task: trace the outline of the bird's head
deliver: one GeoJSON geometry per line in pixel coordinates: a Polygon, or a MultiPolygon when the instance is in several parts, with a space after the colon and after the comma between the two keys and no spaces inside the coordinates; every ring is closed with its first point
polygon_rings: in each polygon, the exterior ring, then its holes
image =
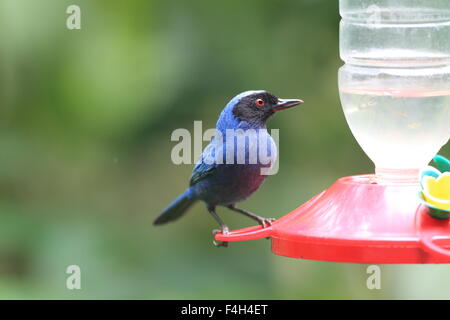
{"type": "Polygon", "coordinates": [[[277,112],[283,110],[296,106],[304,102],[298,99],[281,99],[266,91],[262,90],[260,91],[247,91],[240,94],[234,98],[235,102],[232,112],[235,117],[241,121],[245,121],[251,123],[258,123],[265,124],[270,117],[277,112]]]}

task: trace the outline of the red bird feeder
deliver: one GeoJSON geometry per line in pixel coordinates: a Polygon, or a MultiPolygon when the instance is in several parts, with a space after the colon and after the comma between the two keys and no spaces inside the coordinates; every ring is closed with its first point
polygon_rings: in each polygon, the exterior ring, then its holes
{"type": "Polygon", "coordinates": [[[259,226],[233,231],[226,235],[216,234],[216,241],[243,241],[271,237],[273,253],[294,258],[343,262],[370,263],[450,263],[450,225],[447,220],[438,220],[431,217],[426,213],[427,208],[421,204],[418,195],[418,188],[417,184],[403,185],[383,185],[376,182],[375,175],[343,177],[329,188],[288,214],[274,222],[271,227],[263,228],[259,226]]]}
{"type": "Polygon", "coordinates": [[[433,218],[420,197],[419,173],[450,137],[450,26],[450,3],[437,0],[423,1],[422,7],[408,0],[399,0],[394,3],[378,0],[340,0],[341,23],[340,44],[341,57],[346,63],[339,71],[339,84],[341,100],[347,121],[356,139],[375,164],[375,174],[341,178],[330,187],[293,211],[282,217],[266,228],[258,226],[232,231],[228,234],[216,234],[215,239],[219,241],[243,241],[271,237],[273,253],[284,256],[306,259],[342,262],[367,263],[450,263],[450,227],[449,220],[433,218]]]}

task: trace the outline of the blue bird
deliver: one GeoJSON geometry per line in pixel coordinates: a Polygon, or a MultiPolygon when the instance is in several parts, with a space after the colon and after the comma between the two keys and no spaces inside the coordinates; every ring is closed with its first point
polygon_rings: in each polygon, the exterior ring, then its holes
{"type": "MultiPolygon", "coordinates": [[[[237,95],[227,104],[221,113],[216,125],[216,135],[203,151],[193,170],[189,188],[167,207],[154,221],[154,225],[160,225],[180,218],[196,201],[201,200],[206,203],[207,209],[220,226],[220,231],[225,234],[229,232],[228,228],[216,212],[216,206],[223,206],[252,218],[264,227],[270,226],[274,219],[264,218],[245,210],[236,207],[235,204],[247,198],[258,189],[266,177],[262,170],[271,168],[276,159],[277,153],[276,146],[266,127],[267,120],[278,111],[290,108],[302,104],[303,100],[293,99],[280,99],[266,91],[261,90],[257,91],[247,91],[237,95]]],[[[223,242],[215,245],[220,246],[228,246],[223,242]]]]}

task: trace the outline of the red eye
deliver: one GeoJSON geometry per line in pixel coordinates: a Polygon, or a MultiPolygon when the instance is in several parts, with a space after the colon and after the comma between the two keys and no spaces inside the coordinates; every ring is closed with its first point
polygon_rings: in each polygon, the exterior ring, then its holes
{"type": "Polygon", "coordinates": [[[265,103],[263,99],[257,99],[255,102],[256,105],[260,107],[264,106],[265,103]]]}

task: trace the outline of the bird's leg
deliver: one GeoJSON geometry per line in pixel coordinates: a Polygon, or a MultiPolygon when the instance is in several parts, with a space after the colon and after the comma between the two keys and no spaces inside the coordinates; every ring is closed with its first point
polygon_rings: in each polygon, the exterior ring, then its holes
{"type": "Polygon", "coordinates": [[[267,218],[261,217],[246,210],[235,207],[234,203],[233,205],[226,206],[232,210],[238,212],[247,216],[255,220],[264,228],[272,225],[273,221],[275,221],[275,219],[273,218],[267,218]]]}
{"type": "MultiPolygon", "coordinates": [[[[228,228],[215,211],[215,207],[208,207],[208,210],[209,212],[218,223],[220,226],[221,230],[215,229],[213,231],[213,235],[218,234],[216,233],[222,232],[222,234],[227,234],[229,233],[229,229],[228,228]]],[[[216,241],[214,239],[213,244],[217,247],[228,247],[228,242],[216,241]]]]}

